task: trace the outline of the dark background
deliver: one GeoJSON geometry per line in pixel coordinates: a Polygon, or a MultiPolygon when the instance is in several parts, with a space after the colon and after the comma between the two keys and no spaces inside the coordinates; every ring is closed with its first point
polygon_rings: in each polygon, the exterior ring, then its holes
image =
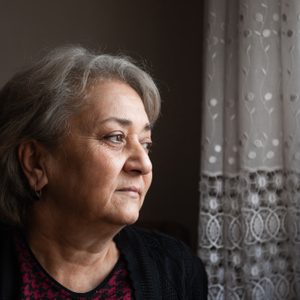
{"type": "Polygon", "coordinates": [[[47,49],[67,44],[78,44],[94,49],[116,54],[120,52],[131,56],[141,62],[145,63],[158,85],[163,99],[161,116],[154,130],[154,147],[151,155],[154,166],[154,180],[141,213],[141,222],[145,225],[163,230],[184,239],[195,251],[197,244],[198,203],[198,186],[200,157],[200,132],[202,53],[202,0],[185,1],[163,0],[89,0],[82,1],[69,0],[0,0],[0,38],[1,43],[0,68],[0,87],[20,68],[47,49]]]}

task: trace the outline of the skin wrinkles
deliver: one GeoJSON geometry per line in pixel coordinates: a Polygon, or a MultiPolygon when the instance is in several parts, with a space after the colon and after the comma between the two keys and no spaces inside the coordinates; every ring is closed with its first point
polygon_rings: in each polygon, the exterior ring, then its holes
{"type": "Polygon", "coordinates": [[[71,290],[79,292],[85,292],[97,286],[113,268],[119,256],[113,237],[125,226],[133,223],[138,219],[139,213],[152,180],[152,165],[146,148],[151,141],[151,126],[140,97],[130,86],[118,81],[108,81],[99,83],[89,94],[88,104],[70,120],[70,132],[55,150],[48,151],[43,157],[44,172],[43,176],[45,184],[42,188],[42,199],[36,202],[32,208],[28,234],[28,241],[31,248],[41,265],[59,282],[71,290]],[[117,134],[123,137],[111,137],[117,134]]]}

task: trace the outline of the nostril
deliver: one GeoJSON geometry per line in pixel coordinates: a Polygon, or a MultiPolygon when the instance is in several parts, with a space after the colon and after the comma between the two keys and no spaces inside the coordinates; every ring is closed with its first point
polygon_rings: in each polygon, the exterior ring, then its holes
{"type": "Polygon", "coordinates": [[[127,161],[125,165],[124,166],[125,171],[127,172],[131,172],[136,174],[140,174],[143,175],[151,172],[152,170],[152,164],[150,163],[143,163],[136,161],[127,161]]]}
{"type": "Polygon", "coordinates": [[[152,171],[152,164],[150,159],[148,155],[143,150],[143,154],[129,156],[124,166],[124,170],[128,172],[133,172],[137,174],[146,174],[152,171]]]}

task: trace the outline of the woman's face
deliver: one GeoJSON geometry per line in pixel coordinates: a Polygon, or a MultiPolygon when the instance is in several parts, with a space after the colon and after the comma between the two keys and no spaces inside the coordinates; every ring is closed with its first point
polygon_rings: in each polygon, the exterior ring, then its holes
{"type": "Polygon", "coordinates": [[[70,120],[70,133],[59,147],[50,154],[48,169],[48,182],[44,195],[50,208],[55,214],[59,214],[63,217],[73,217],[89,222],[97,222],[118,225],[130,224],[136,221],[145,196],[152,179],[152,165],[148,155],[148,151],[151,144],[151,134],[149,121],[140,97],[131,87],[118,81],[103,81],[94,86],[87,97],[87,103],[79,113],[70,120]]]}

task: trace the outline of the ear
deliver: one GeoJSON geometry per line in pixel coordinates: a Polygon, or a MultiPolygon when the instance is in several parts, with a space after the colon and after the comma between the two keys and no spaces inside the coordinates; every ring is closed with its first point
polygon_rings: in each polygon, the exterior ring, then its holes
{"type": "Polygon", "coordinates": [[[28,140],[21,143],[18,148],[18,156],[20,164],[30,186],[33,190],[40,191],[48,183],[48,179],[47,175],[45,162],[46,154],[46,150],[38,141],[31,139],[33,140],[28,140]]]}

